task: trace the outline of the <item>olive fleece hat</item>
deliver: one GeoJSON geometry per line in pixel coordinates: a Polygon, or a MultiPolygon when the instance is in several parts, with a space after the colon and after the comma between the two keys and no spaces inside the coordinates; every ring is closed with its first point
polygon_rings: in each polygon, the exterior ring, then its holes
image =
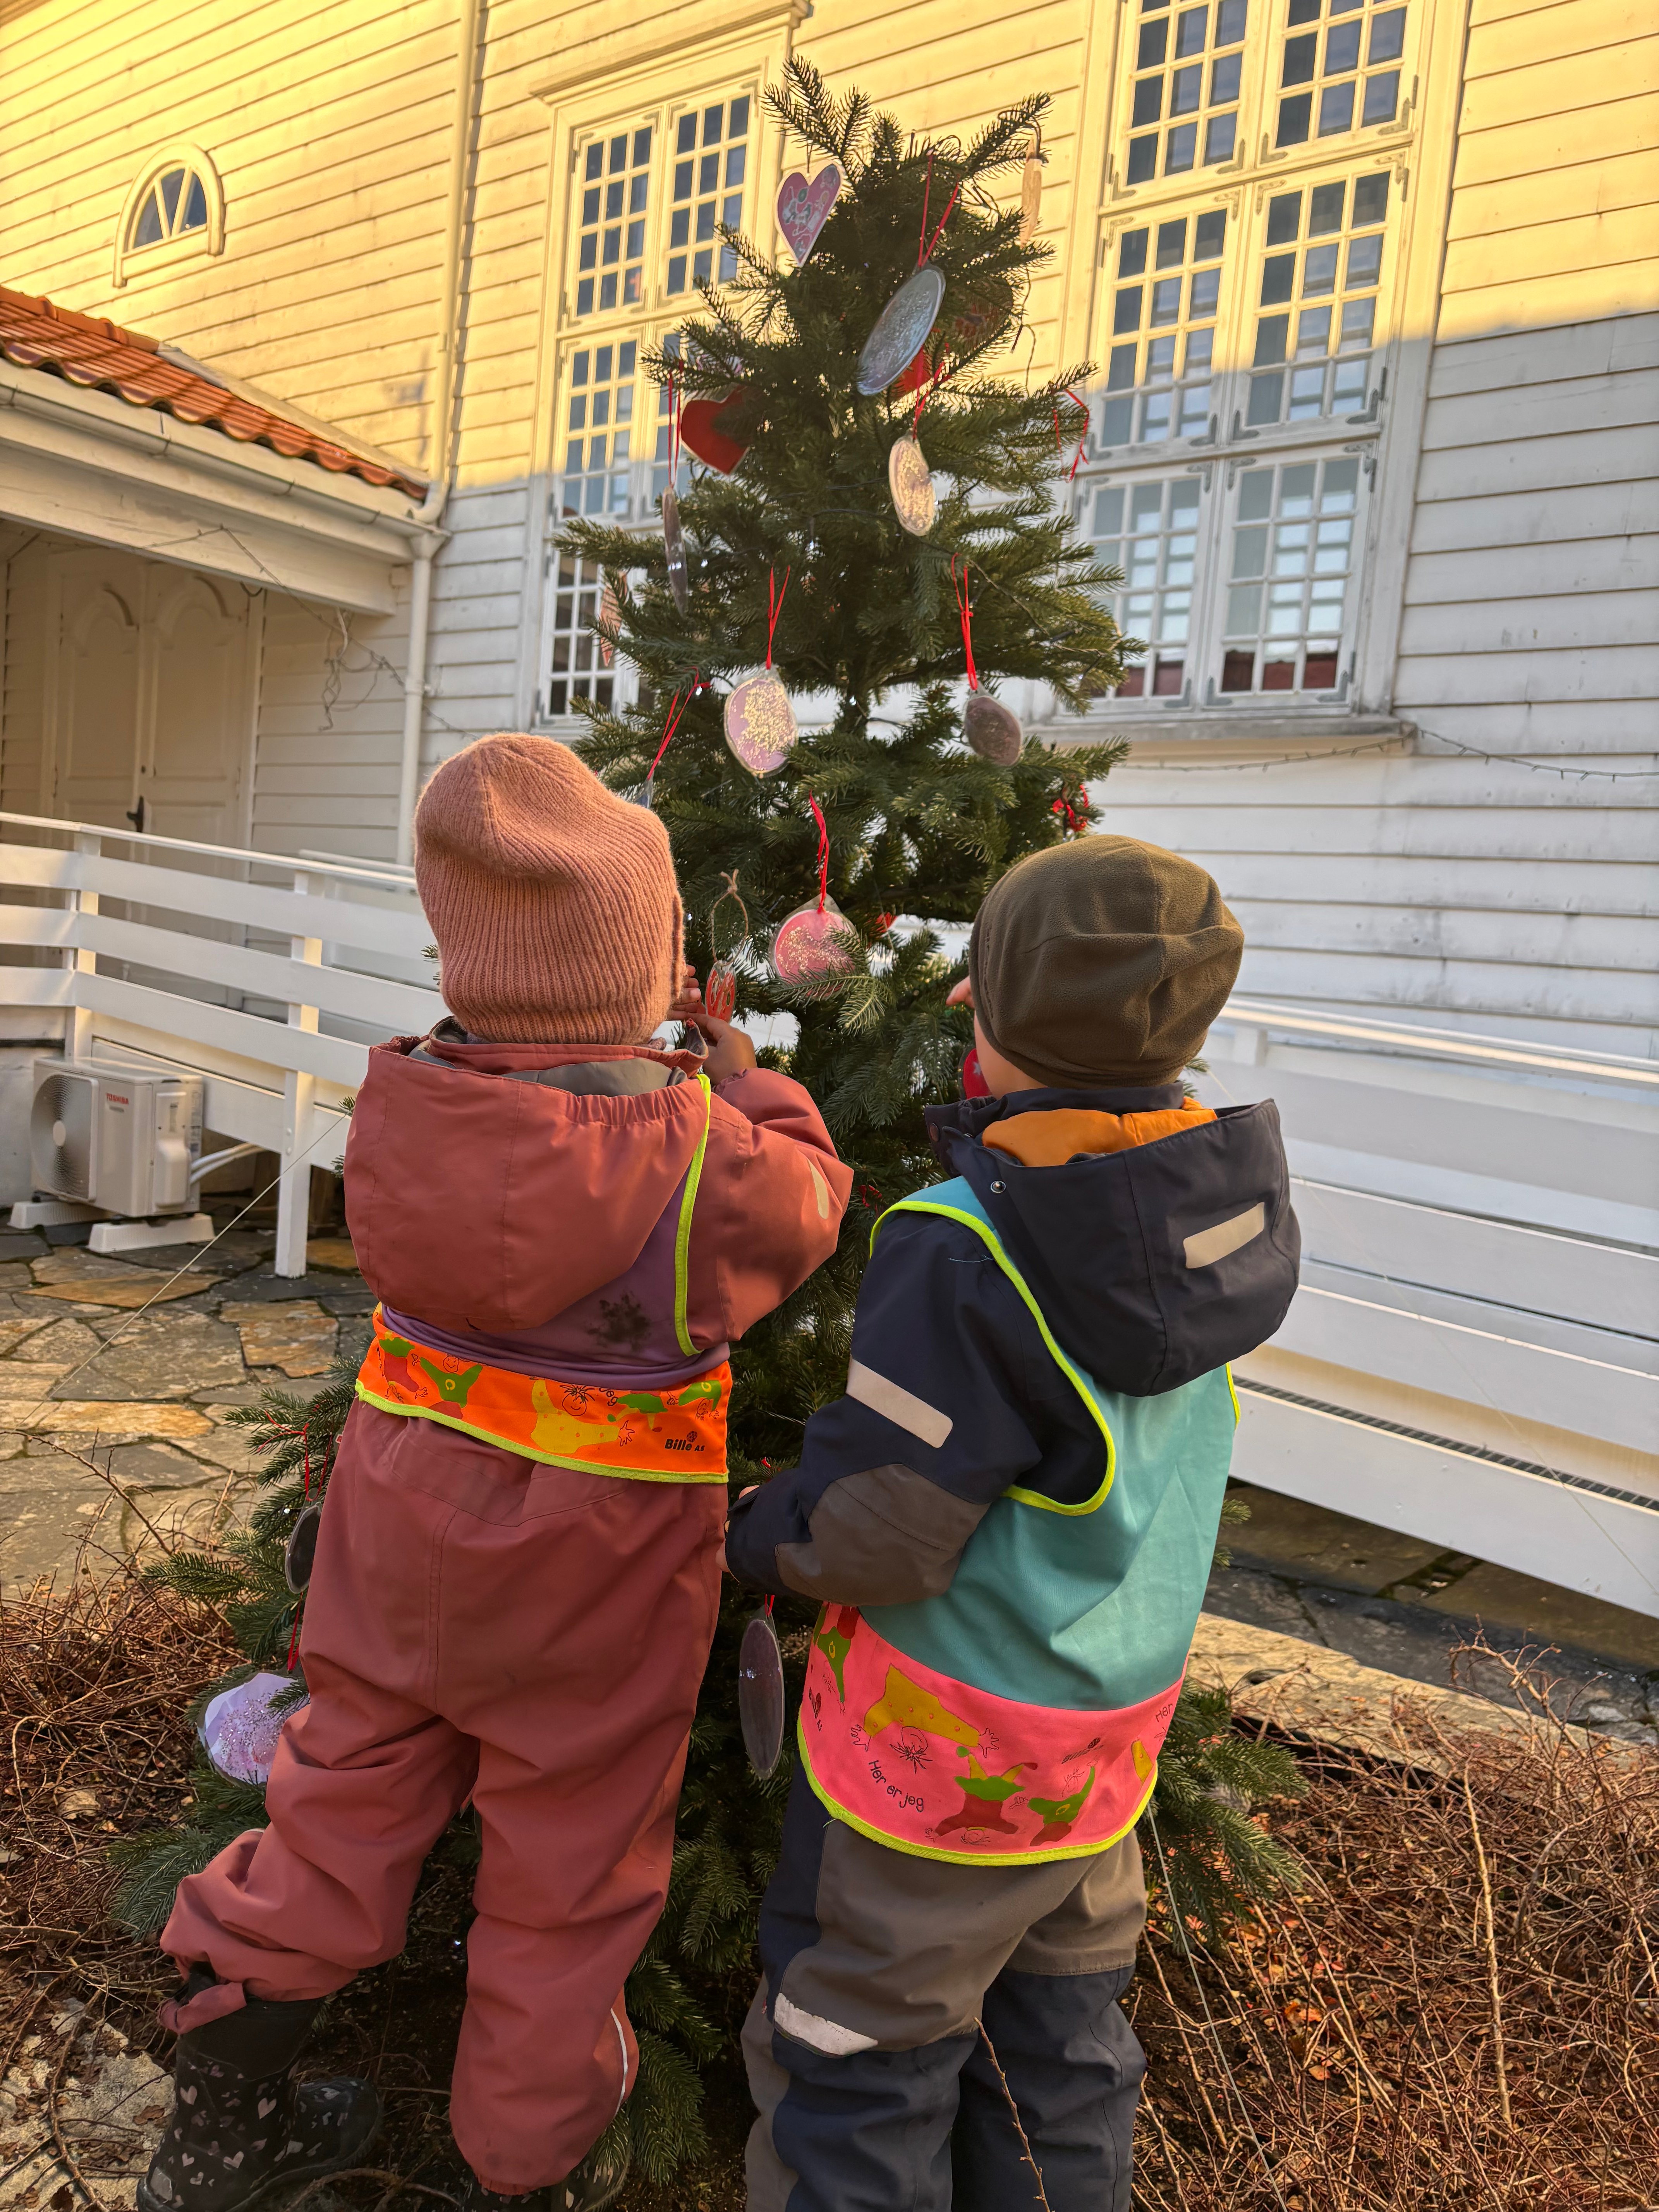
{"type": "Polygon", "coordinates": [[[532,734],[497,734],[476,740],[444,762],[425,787],[415,815],[416,888],[439,947],[442,996],[465,1030],[487,1041],[631,1045],[645,1042],[664,1018],[678,987],[683,956],[683,916],[667,832],[655,815],[613,794],[563,744],[532,734]]]}
{"type": "Polygon", "coordinates": [[[1156,1085],[1173,1080],[1200,1050],[1208,1027],[1229,997],[1240,965],[1244,936],[1207,872],[1174,853],[1121,836],[1095,832],[1019,861],[988,894],[975,921],[969,956],[975,1018],[991,1046],[1043,1087],[1071,1089],[1156,1085]]]}

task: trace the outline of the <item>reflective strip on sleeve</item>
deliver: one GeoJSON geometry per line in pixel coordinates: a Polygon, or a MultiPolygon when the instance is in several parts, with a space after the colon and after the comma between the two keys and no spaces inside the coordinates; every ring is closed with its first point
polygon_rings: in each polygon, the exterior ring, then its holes
{"type": "Polygon", "coordinates": [[[849,1364],[846,1395],[866,1405],[934,1449],[941,1448],[951,1432],[953,1419],[923,1400],[854,1358],[849,1364]]]}

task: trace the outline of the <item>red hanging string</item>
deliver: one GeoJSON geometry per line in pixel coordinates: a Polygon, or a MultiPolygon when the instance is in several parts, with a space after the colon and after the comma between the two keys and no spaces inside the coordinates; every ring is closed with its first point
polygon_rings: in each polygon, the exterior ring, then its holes
{"type": "Polygon", "coordinates": [[[823,812],[815,797],[809,793],[809,805],[817,824],[819,837],[818,854],[819,889],[818,911],[821,915],[825,909],[828,896],[827,882],[830,847],[829,834],[823,812]]]}
{"type": "Polygon", "coordinates": [[[775,569],[769,568],[769,608],[766,667],[769,672],[773,665],[773,643],[777,623],[792,573],[792,566],[787,568],[782,588],[776,588],[775,569]]]}
{"type": "Polygon", "coordinates": [[[683,694],[678,690],[671,700],[661,743],[647,774],[646,787],[649,789],[658,767],[679,726],[686,708],[702,688],[699,672],[694,669],[691,684],[683,694]]]}
{"type": "Polygon", "coordinates": [[[971,608],[969,597],[968,563],[964,560],[958,577],[955,556],[951,557],[951,575],[959,610],[967,673],[970,690],[977,691],[979,687],[971,639],[971,608]]]}
{"type": "Polygon", "coordinates": [[[931,148],[927,153],[917,266],[922,266],[927,258],[927,219],[933,161],[933,153],[931,148]]]}
{"type": "Polygon", "coordinates": [[[918,387],[910,434],[913,440],[916,435],[924,406],[949,374],[942,360],[933,368],[930,381],[925,374],[918,387]]]}
{"type": "MultiPolygon", "coordinates": [[[[300,1432],[303,1457],[303,1481],[302,1501],[308,1504],[311,1481],[311,1470],[308,1445],[308,1420],[302,1427],[300,1432]]],[[[301,1616],[303,1607],[302,1595],[296,1607],[288,1649],[284,1672],[292,1673],[297,1645],[301,1616]]]]}
{"type": "Polygon", "coordinates": [[[953,189],[945,210],[927,242],[926,251],[922,258],[923,263],[930,258],[957,201],[960,190],[960,181],[953,189]]]}
{"type": "MultiPolygon", "coordinates": [[[[1077,449],[1067,477],[1068,483],[1073,480],[1085,454],[1091,419],[1091,411],[1087,404],[1074,391],[1068,387],[1065,395],[1078,406],[1083,416],[1083,426],[1077,449]]],[[[1058,445],[1058,412],[1056,405],[1056,424],[1058,445]]]]}

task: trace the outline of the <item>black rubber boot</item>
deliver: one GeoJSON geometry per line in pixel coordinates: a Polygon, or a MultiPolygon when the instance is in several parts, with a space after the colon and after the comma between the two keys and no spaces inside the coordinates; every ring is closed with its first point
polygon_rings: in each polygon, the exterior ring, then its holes
{"type": "MultiPolygon", "coordinates": [[[[179,2035],[174,2053],[174,2108],[153,2162],[137,2191],[137,2212],[240,2212],[289,2186],[358,2163],[379,2130],[381,2115],[378,2094],[366,2081],[339,2077],[296,2084],[291,2076],[319,2004],[316,2001],[266,2002],[250,1998],[244,2008],[179,2035]]],[[[212,1985],[210,1978],[193,1974],[186,1995],[212,1985]]]]}
{"type": "Polygon", "coordinates": [[[450,2169],[445,2178],[434,2183],[454,2196],[461,2212],[603,2212],[616,2203],[631,2164],[627,2149],[596,2149],[563,2181],[524,2195],[507,2195],[488,2190],[468,2168],[450,2169]]]}

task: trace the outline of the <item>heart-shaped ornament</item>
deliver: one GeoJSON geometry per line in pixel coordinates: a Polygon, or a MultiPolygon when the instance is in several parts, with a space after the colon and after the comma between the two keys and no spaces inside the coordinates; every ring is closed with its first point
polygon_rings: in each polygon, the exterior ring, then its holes
{"type": "Polygon", "coordinates": [[[795,910],[780,925],[770,948],[770,963],[777,980],[789,985],[852,972],[855,963],[852,947],[853,927],[832,898],[826,896],[821,908],[816,901],[795,910]]]}
{"type": "Polygon", "coordinates": [[[723,714],[726,738],[732,753],[752,775],[763,775],[781,766],[797,741],[799,732],[795,715],[785,688],[774,670],[763,669],[735,687],[726,700],[723,714]]]}
{"type": "Polygon", "coordinates": [[[803,173],[794,172],[782,181],[777,202],[777,222],[798,266],[805,264],[842,190],[842,178],[838,166],[830,162],[809,180],[803,173]]]}
{"type": "Polygon", "coordinates": [[[742,394],[736,387],[720,401],[700,398],[684,403],[680,413],[680,434],[683,445],[699,460],[722,475],[731,475],[748,447],[750,441],[736,438],[727,427],[730,413],[742,394]]]}

